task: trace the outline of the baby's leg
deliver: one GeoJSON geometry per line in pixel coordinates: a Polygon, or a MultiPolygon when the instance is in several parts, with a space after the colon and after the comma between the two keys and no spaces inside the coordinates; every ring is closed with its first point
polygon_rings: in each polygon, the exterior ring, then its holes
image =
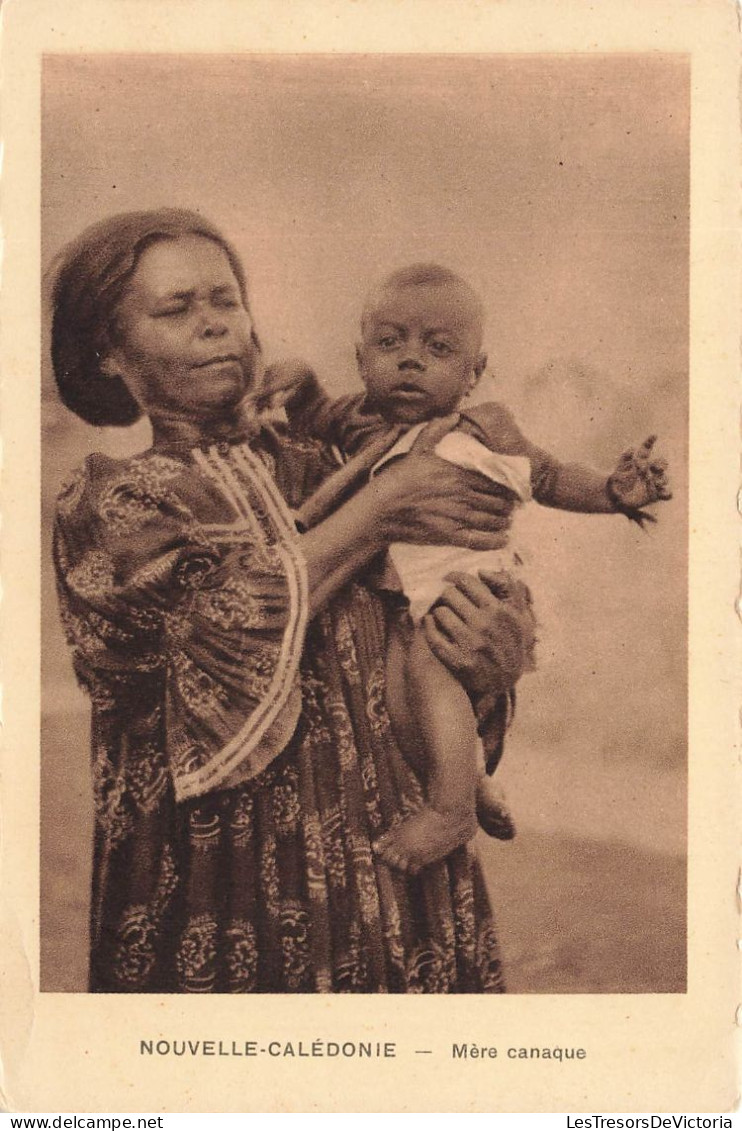
{"type": "Polygon", "coordinates": [[[391,652],[387,669],[389,688],[388,705],[393,725],[403,747],[416,769],[422,772],[426,782],[427,805],[381,837],[376,846],[378,853],[388,864],[414,873],[447,855],[470,840],[476,830],[475,799],[478,772],[477,765],[478,734],[476,720],[468,695],[450,672],[432,653],[421,630],[417,626],[402,657],[396,650],[391,652]],[[403,685],[406,693],[403,698],[399,693],[403,685]]]}

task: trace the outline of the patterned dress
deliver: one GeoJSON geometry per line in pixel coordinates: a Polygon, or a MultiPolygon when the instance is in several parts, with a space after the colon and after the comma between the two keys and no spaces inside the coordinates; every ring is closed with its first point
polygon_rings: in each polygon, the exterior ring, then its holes
{"type": "Polygon", "coordinates": [[[154,451],[123,461],[92,455],[59,497],[54,549],[62,616],[77,675],[92,701],[92,764],[96,809],[92,902],[90,989],[97,992],[502,992],[503,985],[493,922],[476,856],[466,847],[414,879],[386,868],[371,852],[373,839],[423,802],[422,788],[395,745],[385,707],[384,662],[388,614],[380,599],[359,581],[349,585],[309,624],[306,575],[291,511],[328,471],[319,444],[287,444],[266,431],[257,441],[181,451],[154,451]]]}

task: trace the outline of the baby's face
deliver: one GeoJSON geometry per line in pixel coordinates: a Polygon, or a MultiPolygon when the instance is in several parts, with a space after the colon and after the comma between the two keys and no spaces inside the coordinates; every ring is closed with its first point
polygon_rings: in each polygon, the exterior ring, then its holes
{"type": "Polygon", "coordinates": [[[372,405],[390,422],[412,424],[446,415],[454,410],[484,371],[487,359],[481,352],[481,319],[469,294],[453,284],[409,286],[382,291],[372,309],[365,314],[361,342],[357,348],[359,370],[372,405]]]}

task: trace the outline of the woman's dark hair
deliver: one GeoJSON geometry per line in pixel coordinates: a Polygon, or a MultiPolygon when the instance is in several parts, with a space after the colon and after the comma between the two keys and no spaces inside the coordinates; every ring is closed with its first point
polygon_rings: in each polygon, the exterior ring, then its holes
{"type": "Polygon", "coordinates": [[[62,402],[89,424],[126,426],[134,423],[142,416],[142,410],[120,377],[103,375],[101,365],[111,349],[115,310],[144,250],[155,243],[190,235],[202,236],[218,244],[225,252],[238,283],[243,301],[247,307],[247,291],[244,271],[235,250],[214,225],[195,212],[176,208],[122,213],[106,219],[88,228],[64,250],[56,272],[52,295],[53,307],[51,350],[54,373],[62,402]]]}

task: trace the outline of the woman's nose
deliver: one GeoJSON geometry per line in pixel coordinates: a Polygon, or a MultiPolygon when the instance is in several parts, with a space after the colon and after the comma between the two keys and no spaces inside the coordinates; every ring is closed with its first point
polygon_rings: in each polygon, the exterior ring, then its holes
{"type": "Polygon", "coordinates": [[[224,318],[218,310],[210,309],[206,309],[202,312],[199,329],[201,337],[210,338],[223,336],[227,331],[227,326],[224,318]]]}

